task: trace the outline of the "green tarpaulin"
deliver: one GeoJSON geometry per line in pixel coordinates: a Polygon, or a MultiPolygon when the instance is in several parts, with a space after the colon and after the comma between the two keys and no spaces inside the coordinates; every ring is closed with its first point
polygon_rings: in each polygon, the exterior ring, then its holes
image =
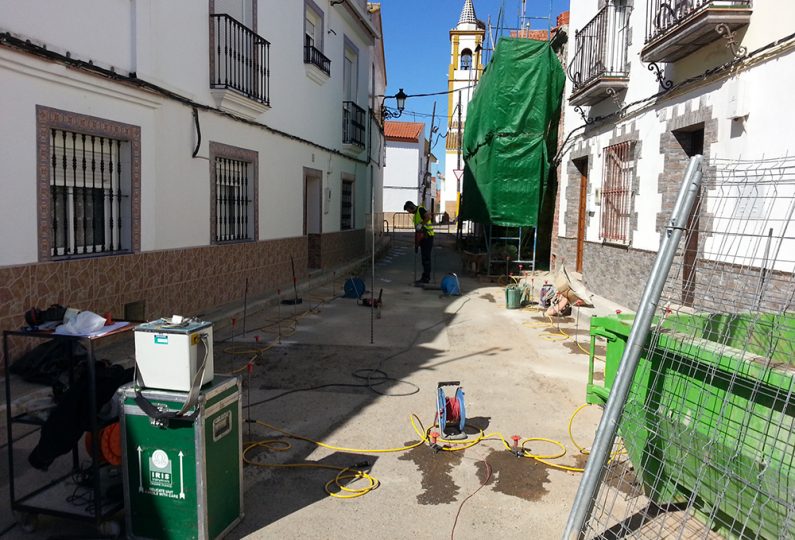
{"type": "Polygon", "coordinates": [[[462,219],[511,227],[537,226],[542,197],[557,142],[557,131],[565,75],[559,62],[548,42],[517,38],[501,38],[468,106],[463,145],[465,168],[460,214],[462,219]]]}

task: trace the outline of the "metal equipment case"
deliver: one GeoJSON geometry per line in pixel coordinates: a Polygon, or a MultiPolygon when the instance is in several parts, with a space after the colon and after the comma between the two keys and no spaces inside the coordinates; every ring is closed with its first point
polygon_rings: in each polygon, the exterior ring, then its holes
{"type": "Polygon", "coordinates": [[[188,392],[191,388],[194,376],[200,369],[203,359],[206,355],[206,365],[200,387],[212,381],[214,376],[213,353],[213,328],[210,322],[188,320],[181,324],[171,324],[163,318],[155,321],[138,325],[135,329],[135,345],[138,374],[144,387],[188,392]],[[199,350],[206,348],[203,352],[199,350]]]}
{"type": "MultiPolygon", "coordinates": [[[[150,419],[136,403],[134,386],[128,384],[118,390],[123,411],[121,417],[126,516],[128,534],[131,538],[190,539],[208,540],[222,537],[242,519],[242,484],[240,387],[238,378],[216,377],[211,384],[202,389],[196,407],[198,411],[195,419],[171,419],[165,423],[150,419]]],[[[187,393],[143,388],[141,394],[160,410],[179,411],[188,397],[187,393]]]]}

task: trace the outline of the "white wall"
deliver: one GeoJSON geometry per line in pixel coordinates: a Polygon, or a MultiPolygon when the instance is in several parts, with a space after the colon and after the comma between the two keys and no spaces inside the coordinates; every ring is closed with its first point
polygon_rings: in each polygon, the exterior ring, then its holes
{"type": "MultiPolygon", "coordinates": [[[[326,37],[324,52],[331,60],[332,76],[321,85],[308,77],[303,59],[303,3],[298,1],[259,0],[259,34],[271,42],[271,108],[253,121],[258,125],[238,121],[217,112],[199,110],[202,144],[197,158],[192,157],[196,137],[191,107],[153,92],[122,84],[5,47],[0,47],[0,157],[6,165],[0,171],[0,183],[6,196],[0,198],[0,230],[15,232],[1,235],[0,266],[29,263],[37,261],[36,180],[36,105],[40,105],[141,127],[141,249],[145,251],[210,244],[210,167],[208,145],[212,141],[259,152],[259,240],[301,236],[303,228],[303,167],[323,170],[323,187],[332,190],[327,212],[322,213],[324,233],[340,230],[341,178],[344,173],[355,176],[354,220],[357,228],[364,226],[364,216],[370,207],[370,172],[366,164],[368,149],[342,145],[342,36],[352,40],[359,50],[358,105],[368,109],[373,50],[372,40],[342,6],[331,7],[328,1],[318,1],[326,16],[326,28],[337,32],[326,37]],[[264,126],[309,140],[322,148],[273,133],[264,126]]],[[[135,70],[139,79],[152,82],[206,107],[216,108],[208,83],[208,3],[185,0],[74,1],[69,2],[6,0],[0,3],[0,29],[45,45],[49,51],[70,52],[72,57],[115,69],[122,75],[135,70]]],[[[377,161],[381,144],[376,130],[371,151],[377,161]]],[[[374,183],[380,184],[380,170],[376,167],[374,183]]]]}
{"type": "Polygon", "coordinates": [[[403,212],[403,206],[408,199],[418,203],[420,175],[425,171],[421,167],[423,161],[418,143],[411,143],[387,141],[386,146],[386,161],[387,165],[384,170],[384,212],[403,212]]]}
{"type": "MultiPolygon", "coordinates": [[[[790,51],[771,60],[753,64],[729,77],[696,85],[680,95],[673,94],[630,113],[619,121],[596,124],[584,132],[581,128],[573,138],[573,148],[578,150],[584,145],[589,148],[589,190],[587,208],[594,214],[588,218],[586,240],[599,242],[600,207],[596,202],[596,192],[602,185],[603,149],[610,144],[616,125],[619,136],[630,129],[637,130],[641,147],[636,166],[640,186],[634,198],[634,209],[638,214],[638,226],[632,233],[632,247],[656,251],[660,239],[656,229],[657,214],[661,211],[662,198],[657,185],[664,161],[660,148],[661,135],[667,130],[667,121],[673,117],[705,107],[712,107],[712,116],[718,120],[718,140],[708,148],[710,157],[754,159],[792,154],[791,140],[776,127],[795,124],[795,111],[786,105],[795,79],[795,53],[790,51]],[[744,130],[738,130],[734,116],[747,114],[744,130]]],[[[737,34],[750,51],[791,33],[791,25],[786,24],[795,14],[795,6],[783,0],[755,3],[750,26],[737,34]]],[[[624,104],[648,97],[658,92],[658,84],[653,75],[640,60],[639,54],[645,39],[645,2],[636,1],[630,20],[632,39],[629,47],[630,81],[624,104]]],[[[726,61],[725,41],[720,39],[678,62],[665,66],[666,76],[676,83],[726,61]]],[[[568,53],[570,62],[576,51],[574,34],[596,15],[598,0],[571,0],[571,35],[568,53]]],[[[559,235],[573,237],[577,232],[566,230],[566,194],[569,183],[566,171],[572,155],[570,150],[562,157],[563,173],[560,178],[559,235]]],[[[564,96],[565,116],[564,137],[583,125],[582,117],[567,103],[572,91],[571,81],[567,79],[564,96]]],[[[594,116],[612,112],[616,108],[609,98],[584,111],[594,116]]],[[[569,221],[576,222],[576,217],[569,216],[569,221]]]]}

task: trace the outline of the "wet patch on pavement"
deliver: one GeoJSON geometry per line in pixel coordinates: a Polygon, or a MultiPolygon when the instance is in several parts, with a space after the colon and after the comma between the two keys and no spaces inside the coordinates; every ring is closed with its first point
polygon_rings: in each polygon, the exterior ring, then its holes
{"type": "MultiPolygon", "coordinates": [[[[427,445],[423,444],[397,457],[402,461],[413,461],[422,475],[421,485],[423,492],[417,495],[417,503],[424,505],[448,504],[455,501],[460,489],[454,482],[451,473],[454,467],[460,464],[463,458],[462,452],[441,451],[435,454],[427,445]]],[[[413,444],[417,441],[407,441],[405,445],[413,444]]]]}
{"type": "Polygon", "coordinates": [[[490,293],[488,293],[480,295],[480,298],[483,299],[487,300],[492,303],[496,303],[496,301],[494,295],[490,293]]]}
{"type": "Polygon", "coordinates": [[[489,467],[482,461],[477,462],[477,475],[481,482],[493,486],[493,490],[511,496],[517,497],[527,501],[539,501],[549,492],[545,486],[549,481],[549,472],[547,467],[534,459],[520,458],[505,450],[494,450],[486,459],[491,469],[491,478],[487,480],[489,473],[489,467]]]}

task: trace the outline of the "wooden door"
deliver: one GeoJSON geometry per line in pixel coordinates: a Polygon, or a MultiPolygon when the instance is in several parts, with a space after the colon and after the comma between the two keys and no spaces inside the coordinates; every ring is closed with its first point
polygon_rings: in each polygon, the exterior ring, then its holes
{"type": "Polygon", "coordinates": [[[583,272],[583,262],[584,244],[586,233],[586,222],[587,214],[586,210],[588,178],[587,177],[587,163],[582,163],[577,165],[581,173],[580,182],[578,220],[577,225],[576,265],[575,271],[579,272],[583,272]]]}

